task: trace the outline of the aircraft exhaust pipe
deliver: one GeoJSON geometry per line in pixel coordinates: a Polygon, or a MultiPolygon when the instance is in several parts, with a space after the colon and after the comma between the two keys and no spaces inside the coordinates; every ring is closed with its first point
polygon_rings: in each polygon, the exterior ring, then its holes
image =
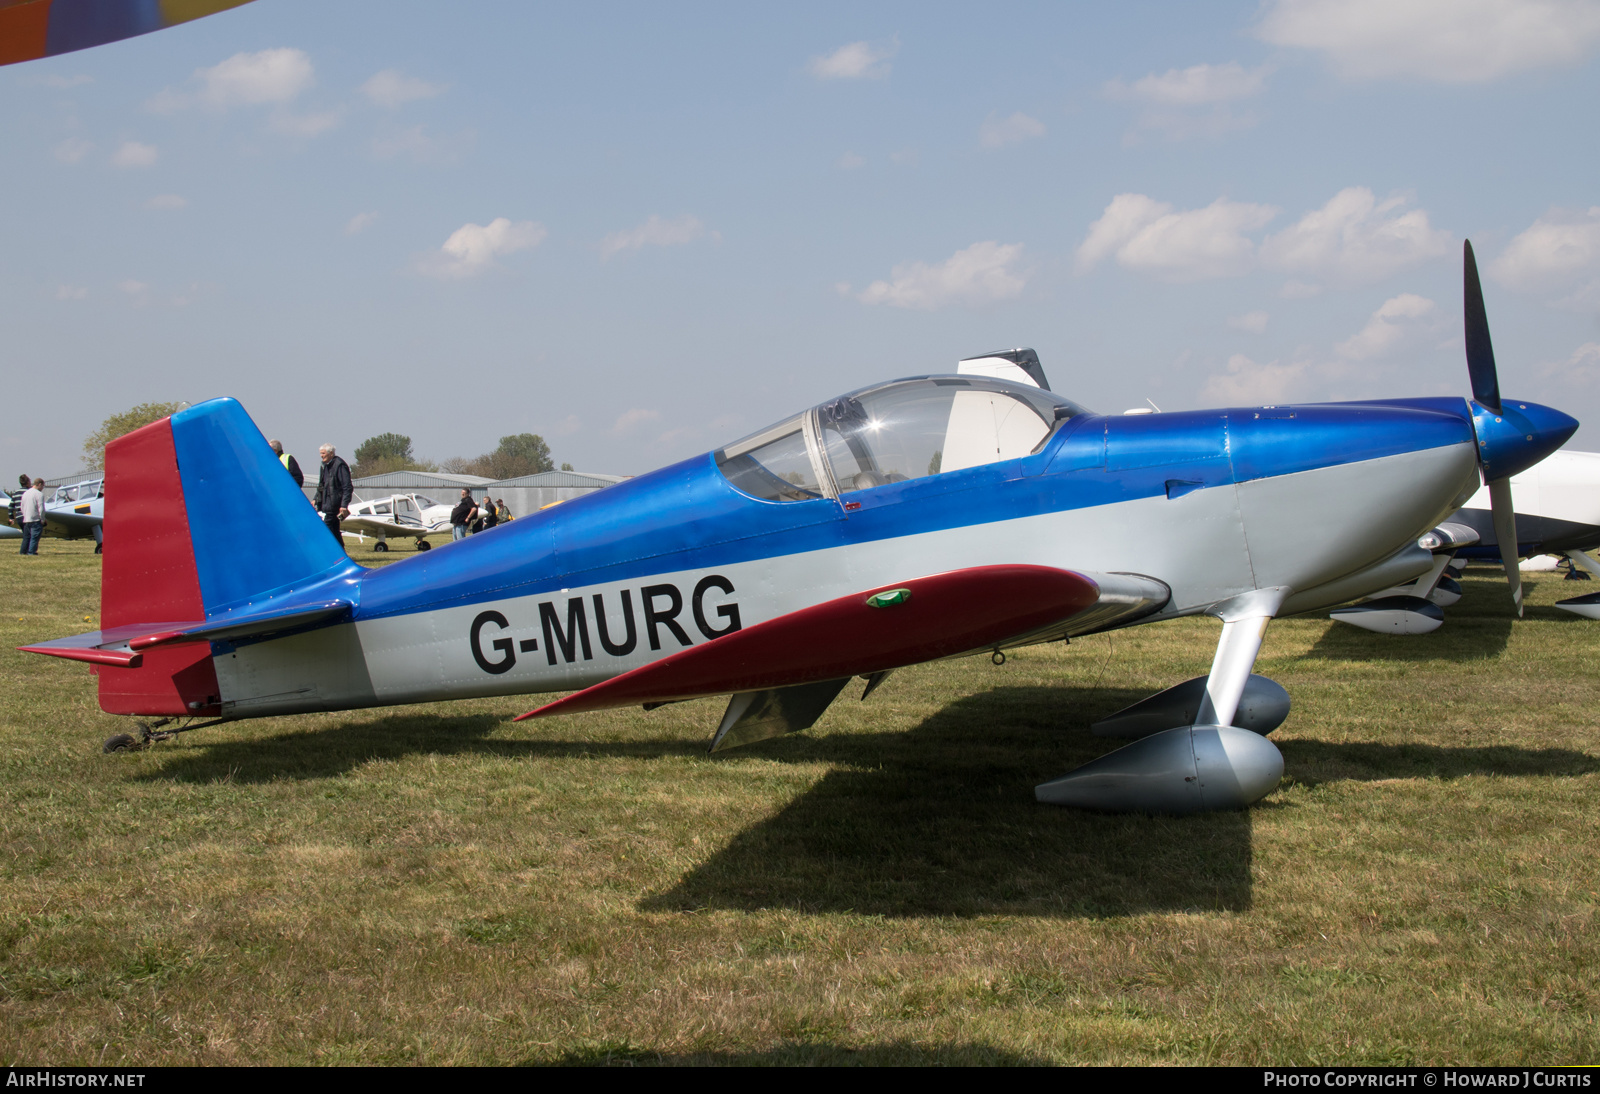
{"type": "Polygon", "coordinates": [[[1036,787],[1036,799],[1042,803],[1101,811],[1177,814],[1244,809],[1277,787],[1284,771],[1284,759],[1275,745],[1261,734],[1231,726],[1200,725],[1170,729],[1136,741],[1056,779],[1036,787]]]}

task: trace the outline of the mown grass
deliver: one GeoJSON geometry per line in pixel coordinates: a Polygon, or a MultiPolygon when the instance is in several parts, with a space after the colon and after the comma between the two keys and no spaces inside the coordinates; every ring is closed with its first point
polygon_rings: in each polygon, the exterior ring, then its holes
{"type": "Polygon", "coordinates": [[[1217,623],[1198,619],[1016,652],[1002,668],[981,659],[899,672],[864,704],[849,691],[811,732],[709,758],[703,750],[721,708],[715,700],[512,725],[531,700],[493,700],[253,722],[204,730],[141,753],[102,756],[99,743],[124,725],[99,711],[83,667],[11,652],[15,645],[97,625],[98,562],[86,546],[47,542],[37,561],[1,551],[0,736],[0,1061],[7,1063],[1500,1063],[1593,1061],[1597,1046],[1597,786],[1600,782],[1595,673],[1600,627],[1549,606],[1591,586],[1534,577],[1527,620],[1513,626],[1503,583],[1485,570],[1434,636],[1390,640],[1312,617],[1274,622],[1258,669],[1289,687],[1296,711],[1278,734],[1289,778],[1251,812],[1181,819],[1090,815],[1035,805],[1031,787],[1109,748],[1084,730],[1090,720],[1209,666],[1217,623]]]}

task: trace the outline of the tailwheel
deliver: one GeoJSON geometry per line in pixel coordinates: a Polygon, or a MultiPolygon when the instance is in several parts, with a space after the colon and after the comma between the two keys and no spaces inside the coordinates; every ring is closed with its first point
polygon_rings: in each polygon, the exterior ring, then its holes
{"type": "Polygon", "coordinates": [[[142,746],[131,734],[118,734],[107,738],[102,747],[102,753],[107,754],[136,750],[142,746]]]}

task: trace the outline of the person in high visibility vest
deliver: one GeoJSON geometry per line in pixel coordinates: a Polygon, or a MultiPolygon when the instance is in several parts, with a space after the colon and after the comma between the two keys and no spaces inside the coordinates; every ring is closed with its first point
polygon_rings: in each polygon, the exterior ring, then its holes
{"type": "Polygon", "coordinates": [[[285,452],[281,441],[274,439],[268,442],[270,446],[277,455],[279,460],[295,483],[297,487],[302,487],[304,482],[304,475],[294,456],[285,452]]]}

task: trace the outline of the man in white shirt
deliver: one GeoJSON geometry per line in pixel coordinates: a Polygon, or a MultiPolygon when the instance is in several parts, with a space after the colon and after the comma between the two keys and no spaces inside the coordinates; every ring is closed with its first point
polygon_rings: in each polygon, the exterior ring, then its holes
{"type": "Polygon", "coordinates": [[[45,507],[43,490],[44,484],[43,479],[35,478],[31,488],[23,492],[20,503],[20,515],[22,523],[23,538],[20,554],[38,556],[38,549],[43,527],[45,507]]]}

